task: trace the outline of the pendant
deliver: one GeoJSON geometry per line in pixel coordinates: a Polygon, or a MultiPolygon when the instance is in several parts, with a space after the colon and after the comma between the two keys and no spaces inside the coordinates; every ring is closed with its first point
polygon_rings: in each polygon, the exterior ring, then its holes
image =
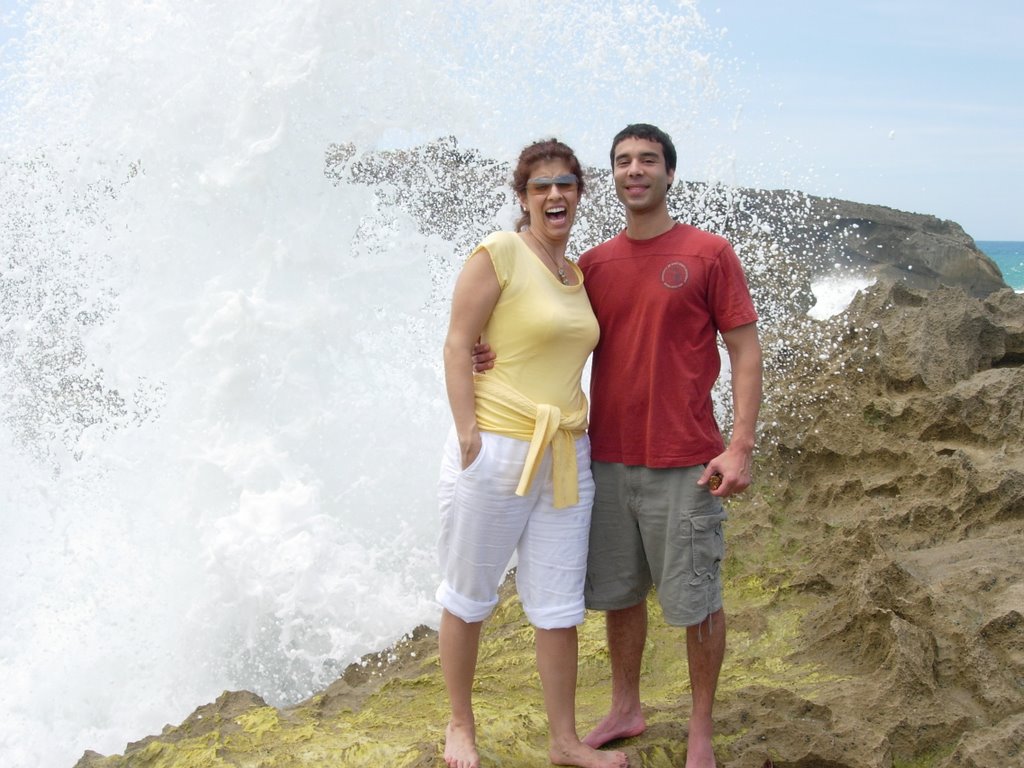
{"type": "Polygon", "coordinates": [[[563,285],[569,285],[569,280],[565,271],[563,268],[559,267],[557,270],[558,275],[563,285]]]}

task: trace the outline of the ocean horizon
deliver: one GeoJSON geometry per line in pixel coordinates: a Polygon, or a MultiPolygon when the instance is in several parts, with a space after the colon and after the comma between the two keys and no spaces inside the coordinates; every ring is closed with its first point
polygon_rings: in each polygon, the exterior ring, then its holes
{"type": "Polygon", "coordinates": [[[1011,286],[1017,293],[1024,292],[1024,241],[986,241],[978,240],[974,242],[979,249],[995,262],[999,267],[1007,284],[1011,286]]]}

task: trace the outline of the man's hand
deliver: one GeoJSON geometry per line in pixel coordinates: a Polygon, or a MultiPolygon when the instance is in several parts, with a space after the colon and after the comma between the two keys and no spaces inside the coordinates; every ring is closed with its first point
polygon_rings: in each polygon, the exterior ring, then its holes
{"type": "Polygon", "coordinates": [[[742,492],[752,483],[752,452],[737,448],[727,448],[725,452],[716,457],[709,462],[697,483],[702,486],[707,484],[711,494],[720,497],[725,497],[742,492]]]}
{"type": "Polygon", "coordinates": [[[496,355],[491,349],[489,345],[478,341],[473,347],[472,351],[473,369],[474,373],[483,373],[493,368],[496,355]]]}

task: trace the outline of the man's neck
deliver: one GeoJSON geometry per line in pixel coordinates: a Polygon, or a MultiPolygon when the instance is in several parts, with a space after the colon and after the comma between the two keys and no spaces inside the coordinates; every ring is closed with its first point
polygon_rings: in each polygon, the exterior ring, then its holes
{"type": "Polygon", "coordinates": [[[629,238],[637,240],[648,240],[663,234],[674,227],[676,223],[668,213],[667,206],[654,211],[641,213],[626,210],[626,233],[629,238]]]}

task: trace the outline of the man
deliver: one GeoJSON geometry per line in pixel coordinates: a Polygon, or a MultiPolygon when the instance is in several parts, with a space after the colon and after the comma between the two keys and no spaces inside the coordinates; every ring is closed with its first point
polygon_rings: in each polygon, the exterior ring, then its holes
{"type": "Polygon", "coordinates": [[[604,610],[612,669],[612,701],[609,713],[583,741],[595,747],[645,730],[639,692],[640,669],[647,629],[647,593],[654,583],[667,624],[685,626],[692,702],[687,753],[687,768],[715,765],[711,744],[713,701],[724,653],[726,627],[719,566],[724,554],[721,499],[749,486],[756,424],[761,398],[761,350],[756,327],[757,318],[741,266],[727,240],[672,220],[665,201],[675,173],[676,152],[669,136],[654,126],[639,123],[622,130],[612,142],[611,159],[616,191],[626,210],[626,230],[580,257],[585,284],[602,333],[592,361],[590,433],[597,495],[593,513],[586,596],[588,608],[604,610]],[[716,335],[721,333],[730,357],[734,412],[732,436],[727,449],[715,423],[711,392],[721,370],[716,335]]]}
{"type": "Polygon", "coordinates": [[[647,630],[647,595],[654,585],[667,624],[685,627],[692,698],[686,768],[714,767],[712,707],[725,649],[726,622],[722,602],[720,563],[724,555],[722,498],[743,491],[750,483],[756,423],[761,401],[762,359],[755,312],[740,263],[726,239],[672,220],[665,200],[675,174],[676,153],[670,137],[655,126],[634,123],[615,136],[610,154],[616,191],[625,208],[626,228],[619,235],[583,254],[579,263],[602,334],[592,360],[590,430],[596,494],[591,529],[586,595],[587,608],[604,611],[612,671],[612,698],[609,712],[582,741],[594,747],[642,733],[646,727],[640,700],[640,671],[647,630]],[[731,439],[727,448],[714,419],[711,392],[721,370],[716,336],[720,333],[730,356],[734,419],[731,439]]]}

